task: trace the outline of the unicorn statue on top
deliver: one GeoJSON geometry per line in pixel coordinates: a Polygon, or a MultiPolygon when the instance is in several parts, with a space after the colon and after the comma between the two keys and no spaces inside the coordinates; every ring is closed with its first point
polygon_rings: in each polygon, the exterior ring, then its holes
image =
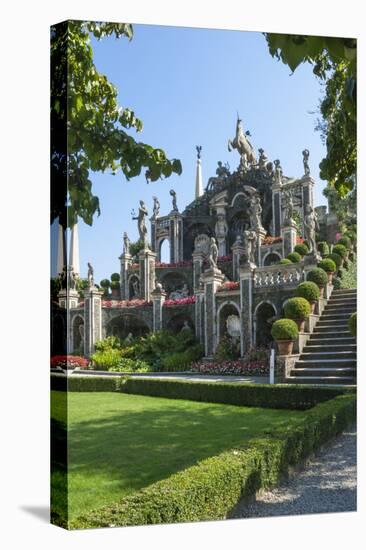
{"type": "Polygon", "coordinates": [[[237,149],[239,153],[241,158],[240,163],[240,169],[247,170],[249,166],[257,163],[256,156],[253,148],[247,137],[251,133],[248,131],[244,133],[242,126],[242,121],[239,117],[239,113],[237,115],[236,134],[234,139],[228,141],[228,149],[230,153],[233,149],[237,149]]]}

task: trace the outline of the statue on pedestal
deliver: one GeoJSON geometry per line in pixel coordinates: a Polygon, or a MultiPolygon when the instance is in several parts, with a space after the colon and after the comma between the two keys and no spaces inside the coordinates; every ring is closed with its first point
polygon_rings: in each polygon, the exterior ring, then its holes
{"type": "Polygon", "coordinates": [[[211,237],[210,241],[210,245],[208,259],[209,264],[212,269],[213,269],[217,268],[218,250],[218,248],[214,237],[211,237]]]}
{"type": "Polygon", "coordinates": [[[282,168],[280,164],[280,160],[278,159],[277,158],[274,162],[275,167],[274,170],[274,175],[275,183],[279,185],[282,184],[282,177],[283,173],[282,168]]]}
{"type": "Polygon", "coordinates": [[[256,264],[255,254],[256,252],[256,248],[257,236],[255,231],[251,231],[247,230],[245,231],[244,232],[244,243],[246,262],[256,264]]]}
{"type": "Polygon", "coordinates": [[[123,249],[124,254],[130,254],[130,241],[128,237],[127,232],[124,232],[123,237],[124,248],[123,249]]]}
{"type": "Polygon", "coordinates": [[[148,214],[147,208],[146,207],[144,201],[140,200],[140,203],[139,212],[138,216],[133,216],[132,219],[138,221],[138,229],[140,241],[141,240],[144,244],[145,247],[147,243],[147,230],[146,223],[145,219],[148,214]]]}
{"type": "Polygon", "coordinates": [[[259,148],[258,151],[259,152],[258,167],[261,170],[266,170],[267,168],[268,158],[262,148],[259,148]]]}
{"type": "Polygon", "coordinates": [[[178,211],[177,203],[176,192],[172,189],[170,190],[170,194],[172,197],[172,203],[173,211],[178,211]]]}
{"type": "Polygon", "coordinates": [[[315,235],[316,231],[319,230],[319,227],[315,211],[311,205],[307,205],[304,220],[304,233],[305,239],[309,245],[309,249],[310,253],[317,254],[317,249],[315,235]]]}
{"type": "Polygon", "coordinates": [[[261,222],[261,218],[262,208],[260,202],[260,197],[257,195],[253,195],[250,199],[249,205],[250,225],[251,229],[257,231],[264,228],[263,227],[261,222]]]}
{"type": "Polygon", "coordinates": [[[304,175],[306,176],[310,175],[309,158],[310,153],[308,149],[305,149],[302,151],[303,157],[304,175]]]}
{"type": "Polygon", "coordinates": [[[253,148],[251,144],[247,138],[250,134],[248,130],[244,135],[244,132],[241,123],[242,122],[238,114],[237,119],[236,130],[236,134],[234,139],[228,141],[228,149],[230,152],[235,148],[239,153],[241,158],[240,163],[240,168],[238,169],[246,170],[248,166],[256,163],[256,156],[253,148]]]}
{"type": "Polygon", "coordinates": [[[284,219],[285,217],[285,223],[290,221],[293,220],[294,208],[293,198],[292,194],[290,190],[286,190],[283,195],[285,200],[284,202],[285,206],[285,214],[284,219]]]}
{"type": "Polygon", "coordinates": [[[133,296],[133,298],[139,298],[140,294],[140,288],[139,281],[136,277],[132,282],[133,296]]]}
{"type": "Polygon", "coordinates": [[[154,203],[153,208],[153,218],[155,221],[158,217],[160,212],[160,203],[157,197],[155,195],[153,198],[154,203]]]}
{"type": "Polygon", "coordinates": [[[218,218],[216,223],[215,226],[215,234],[217,239],[224,238],[226,238],[228,231],[228,226],[225,215],[223,214],[218,214],[218,218]]]}
{"type": "Polygon", "coordinates": [[[87,271],[88,284],[89,288],[93,287],[94,285],[94,270],[91,264],[88,261],[88,273],[87,271]]]}

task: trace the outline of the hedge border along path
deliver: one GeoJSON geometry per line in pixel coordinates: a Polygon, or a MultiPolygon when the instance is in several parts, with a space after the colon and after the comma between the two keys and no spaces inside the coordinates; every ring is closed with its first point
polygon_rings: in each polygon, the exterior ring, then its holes
{"type": "Polygon", "coordinates": [[[71,529],[120,526],[126,526],[225,519],[240,498],[252,495],[261,488],[273,487],[287,471],[289,466],[305,458],[328,440],[342,432],[355,419],[356,395],[346,394],[317,405],[306,414],[306,418],[295,427],[290,428],[286,431],[273,431],[267,435],[258,439],[245,448],[237,448],[202,461],[196,465],[149,486],[111,505],[92,511],[69,522],[67,527],[71,529]]]}

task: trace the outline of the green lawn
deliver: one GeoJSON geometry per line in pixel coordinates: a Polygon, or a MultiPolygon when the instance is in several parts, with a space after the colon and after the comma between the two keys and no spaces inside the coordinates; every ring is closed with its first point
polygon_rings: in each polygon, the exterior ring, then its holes
{"type": "MultiPolygon", "coordinates": [[[[110,503],[139,489],[194,464],[198,461],[236,446],[245,444],[264,431],[279,426],[285,428],[304,416],[305,412],[242,407],[226,405],[113,393],[70,392],[68,396],[69,472],[68,476],[69,498],[69,518],[110,503]]],[[[52,392],[52,417],[54,421],[56,438],[62,438],[63,412],[66,393],[52,392]]],[[[59,486],[66,481],[64,473],[56,465],[52,477],[54,492],[53,510],[62,514],[62,491],[59,486]]]]}

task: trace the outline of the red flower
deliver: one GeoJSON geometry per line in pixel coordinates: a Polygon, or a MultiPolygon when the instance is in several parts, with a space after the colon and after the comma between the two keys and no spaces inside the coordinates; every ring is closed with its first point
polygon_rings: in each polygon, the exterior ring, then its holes
{"type": "Polygon", "coordinates": [[[70,355],[59,355],[51,357],[51,367],[55,368],[58,367],[65,369],[78,367],[83,368],[87,368],[89,364],[89,360],[85,357],[70,355]]]}
{"type": "Polygon", "coordinates": [[[188,296],[188,297],[177,299],[169,299],[164,302],[164,306],[168,306],[181,305],[191,304],[196,302],[196,297],[194,296],[188,296]]]}
{"type": "Polygon", "coordinates": [[[224,291],[227,290],[235,290],[239,289],[240,285],[239,281],[229,281],[224,283],[218,288],[218,292],[224,291]]]}

